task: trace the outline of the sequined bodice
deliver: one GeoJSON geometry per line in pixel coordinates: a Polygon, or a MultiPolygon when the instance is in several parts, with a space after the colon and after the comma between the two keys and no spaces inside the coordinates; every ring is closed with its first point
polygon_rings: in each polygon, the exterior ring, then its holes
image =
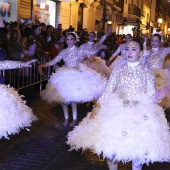
{"type": "Polygon", "coordinates": [[[73,46],[73,47],[65,49],[60,52],[58,56],[57,56],[52,60],[50,62],[46,63],[47,66],[51,66],[55,64],[61,60],[62,59],[64,60],[66,68],[67,67],[77,67],[80,63],[85,57],[89,57],[93,55],[97,52],[97,49],[90,49],[92,50],[85,49],[81,49],[75,46],[73,46]]]}
{"type": "Polygon", "coordinates": [[[152,69],[162,69],[163,67],[164,62],[165,58],[170,52],[170,48],[159,48],[157,49],[152,49],[150,52],[150,57],[148,59],[148,66],[152,69]]]}
{"type": "Polygon", "coordinates": [[[120,68],[120,73],[116,75],[117,84],[116,89],[116,93],[117,93],[119,97],[127,98],[131,98],[134,99],[140,97],[138,96],[145,93],[152,94],[153,94],[154,90],[155,89],[151,87],[154,87],[154,76],[152,76],[151,71],[142,66],[135,66],[133,67],[125,65],[121,70],[120,68]],[[148,83],[148,79],[150,83],[149,85],[148,83]],[[121,72],[121,76],[120,74],[121,72]]]}
{"type": "Polygon", "coordinates": [[[154,97],[155,93],[155,79],[152,71],[145,66],[144,66],[140,64],[136,66],[128,66],[126,63],[124,66],[118,67],[113,70],[109,79],[108,82],[107,86],[104,92],[100,98],[99,97],[99,102],[109,95],[111,93],[115,92],[119,97],[123,99],[127,99],[131,100],[138,101],[141,95],[146,94],[152,97],[154,97]]]}
{"type": "Polygon", "coordinates": [[[81,58],[80,52],[77,47],[73,47],[75,48],[68,48],[65,50],[64,50],[62,55],[64,55],[63,59],[65,63],[65,66],[70,67],[74,67],[78,65],[82,59],[81,58]]]}

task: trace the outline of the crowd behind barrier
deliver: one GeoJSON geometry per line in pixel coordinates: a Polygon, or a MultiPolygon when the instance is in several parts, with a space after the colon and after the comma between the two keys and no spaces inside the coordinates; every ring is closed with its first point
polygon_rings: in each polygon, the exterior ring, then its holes
{"type": "MultiPolygon", "coordinates": [[[[31,68],[27,68],[7,70],[2,70],[0,73],[0,83],[4,84],[4,78],[6,86],[8,84],[18,90],[37,84],[39,85],[41,91],[42,87],[42,82],[46,81],[49,77],[52,72],[52,68],[44,68],[45,77],[40,76],[38,72],[38,65],[47,62],[57,56],[63,49],[67,48],[66,40],[65,40],[67,33],[72,32],[76,34],[77,40],[76,46],[80,46],[88,41],[89,31],[85,28],[77,31],[70,25],[68,29],[62,29],[62,24],[58,24],[57,28],[55,28],[51,25],[46,25],[45,23],[37,21],[32,21],[31,23],[25,22],[21,22],[14,21],[10,23],[7,23],[0,18],[0,61],[6,60],[23,61],[29,61],[33,59],[39,59],[31,68]]],[[[119,35],[115,32],[111,32],[107,37],[103,43],[103,44],[107,46],[107,50],[102,50],[98,52],[97,56],[103,59],[107,62],[115,51],[116,51],[120,44],[125,43],[125,35],[119,35]]],[[[103,30],[98,31],[95,37],[95,42],[100,41],[101,37],[105,34],[103,30]]],[[[170,42],[170,37],[167,37],[165,45],[169,46],[170,42]]],[[[56,68],[63,65],[62,61],[56,68]]],[[[136,38],[140,38],[143,42],[143,37],[133,37],[136,38]]],[[[150,47],[150,42],[149,40],[147,46],[150,47]]]]}
{"type": "Polygon", "coordinates": [[[19,68],[15,69],[3,70],[1,72],[1,76],[4,77],[6,86],[7,85],[9,85],[17,90],[21,90],[23,89],[34,85],[38,85],[38,91],[40,92],[42,89],[42,83],[45,81],[47,81],[51,74],[52,70],[52,68],[50,67],[44,68],[44,76],[41,76],[38,72],[38,65],[49,61],[52,59],[51,55],[48,54],[50,53],[44,53],[44,55],[41,55],[37,62],[32,64],[32,67],[26,68],[19,68]]]}

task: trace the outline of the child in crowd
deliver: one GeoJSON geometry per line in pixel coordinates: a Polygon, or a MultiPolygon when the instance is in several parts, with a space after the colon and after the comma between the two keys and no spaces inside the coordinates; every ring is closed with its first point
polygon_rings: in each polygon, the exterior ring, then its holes
{"type": "Polygon", "coordinates": [[[92,112],[87,115],[78,126],[75,127],[74,130],[68,133],[68,139],[67,144],[71,145],[71,150],[76,149],[83,149],[81,150],[90,149],[99,156],[102,155],[107,161],[109,170],[118,170],[118,161],[127,162],[132,161],[132,170],[141,170],[143,164],[147,164],[155,162],[159,162],[170,161],[170,136],[169,127],[162,108],[157,103],[167,94],[167,89],[163,88],[156,92],[154,74],[150,68],[140,63],[140,56],[142,55],[143,45],[139,40],[133,39],[126,45],[125,52],[127,63],[121,66],[118,66],[114,69],[113,69],[105,89],[101,96],[99,98],[92,112]]]}

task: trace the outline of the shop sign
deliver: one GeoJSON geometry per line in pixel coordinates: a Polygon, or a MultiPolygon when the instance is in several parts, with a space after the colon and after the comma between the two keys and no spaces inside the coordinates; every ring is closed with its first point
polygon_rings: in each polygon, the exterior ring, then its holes
{"type": "Polygon", "coordinates": [[[123,21],[125,24],[138,25],[140,24],[140,19],[134,18],[129,18],[125,17],[123,20],[123,21]]]}
{"type": "Polygon", "coordinates": [[[121,14],[116,14],[115,17],[115,22],[118,23],[122,23],[123,21],[123,15],[121,14]]]}

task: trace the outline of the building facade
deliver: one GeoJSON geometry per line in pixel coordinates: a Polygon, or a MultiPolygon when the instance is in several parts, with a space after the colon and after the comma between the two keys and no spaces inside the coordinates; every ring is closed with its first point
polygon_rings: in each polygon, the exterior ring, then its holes
{"type": "Polygon", "coordinates": [[[152,32],[160,31],[165,35],[170,33],[170,6],[168,0],[104,0],[0,0],[1,16],[6,22],[14,21],[27,20],[38,20],[47,24],[53,25],[55,28],[60,22],[65,30],[71,25],[76,30],[80,30],[85,28],[89,31],[93,30],[96,31],[106,31],[107,27],[107,22],[113,23],[113,32],[116,32],[118,34],[126,34],[130,33],[134,36],[141,36],[141,34],[147,34],[151,35],[152,32]],[[158,19],[163,19],[161,20],[158,23],[158,19]]]}

